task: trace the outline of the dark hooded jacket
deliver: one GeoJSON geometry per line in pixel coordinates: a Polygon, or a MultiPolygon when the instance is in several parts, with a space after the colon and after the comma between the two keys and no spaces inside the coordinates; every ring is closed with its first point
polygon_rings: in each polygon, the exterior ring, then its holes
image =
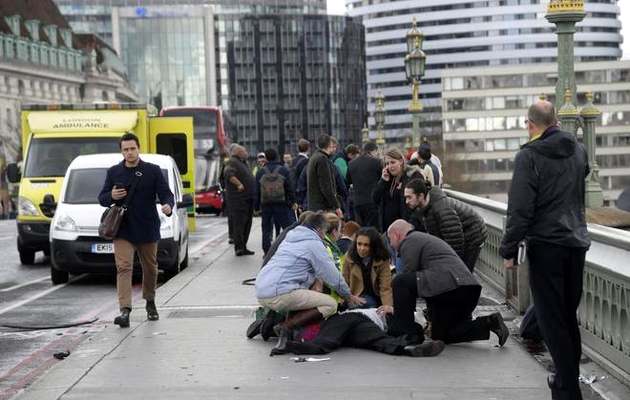
{"type": "Polygon", "coordinates": [[[404,195],[404,189],[407,183],[413,179],[421,178],[423,176],[419,167],[415,165],[411,166],[406,165],[401,179],[397,182],[396,187],[391,186],[395,183],[394,178],[389,181],[384,181],[381,177],[375,186],[372,192],[372,200],[379,208],[379,225],[382,232],[386,231],[390,225],[397,219],[409,219],[410,210],[406,206],[404,195]]]}
{"type": "Polygon", "coordinates": [[[487,235],[485,223],[481,216],[470,207],[464,203],[449,197],[438,187],[433,187],[429,193],[429,203],[425,208],[415,210],[409,221],[418,229],[423,230],[432,235],[440,238],[450,245],[457,254],[463,258],[467,249],[476,248],[480,246],[485,242],[487,235]]]}
{"type": "Polygon", "coordinates": [[[522,146],[515,158],[515,166],[509,194],[506,229],[500,249],[501,256],[506,259],[513,259],[517,255],[519,242],[525,240],[531,243],[549,243],[567,247],[588,248],[590,244],[585,218],[585,178],[589,172],[587,155],[583,146],[577,142],[575,135],[561,130],[557,127],[549,127],[540,138],[522,146]]]}

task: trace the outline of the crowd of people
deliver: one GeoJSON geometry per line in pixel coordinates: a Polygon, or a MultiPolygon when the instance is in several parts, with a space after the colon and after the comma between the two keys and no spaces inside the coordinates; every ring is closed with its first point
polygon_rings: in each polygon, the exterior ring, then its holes
{"type": "MultiPolygon", "coordinates": [[[[282,160],[273,148],[259,154],[255,175],[246,167],[247,153],[243,147],[234,145],[224,175],[230,234],[237,256],[253,254],[246,246],[253,212],[261,212],[264,260],[256,279],[256,295],[263,312],[247,329],[247,337],[279,338],[271,354],[325,354],[343,346],[369,349],[388,354],[422,357],[439,355],[448,344],[489,339],[493,333],[502,347],[510,336],[500,312],[472,318],[482,290],[474,271],[487,236],[484,220],[469,206],[447,195],[441,188],[444,181],[441,163],[425,142],[411,155],[393,147],[381,155],[373,142],[365,143],[361,152],[355,144],[338,151],[336,138],[324,134],[317,138],[317,148],[310,152],[311,142],[301,139],[296,157],[285,153],[282,160]],[[416,322],[416,307],[420,297],[426,303],[424,327],[416,322]]],[[[584,217],[584,177],[588,172],[585,153],[572,134],[559,130],[552,104],[543,100],[531,106],[528,112],[529,140],[518,154],[509,200],[507,226],[500,251],[506,268],[514,268],[518,248],[524,240],[529,244],[530,274],[535,309],[543,336],[557,369],[548,382],[554,399],[581,399],[577,377],[579,372],[580,340],[575,313],[580,300],[584,255],[589,244],[584,217]]]]}

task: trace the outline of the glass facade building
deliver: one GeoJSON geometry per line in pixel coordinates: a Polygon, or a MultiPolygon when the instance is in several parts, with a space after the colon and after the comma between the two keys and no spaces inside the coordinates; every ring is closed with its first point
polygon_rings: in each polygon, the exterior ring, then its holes
{"type": "MultiPolygon", "coordinates": [[[[402,0],[345,0],[349,15],[362,18],[366,31],[368,97],[372,100],[380,92],[384,95],[386,113],[385,132],[390,141],[405,141],[400,136],[406,136],[411,131],[411,116],[407,109],[411,98],[411,90],[405,76],[404,59],[406,54],[405,35],[411,27],[412,18],[416,16],[420,30],[425,34],[424,50],[427,56],[426,72],[420,88],[424,109],[421,119],[422,136],[438,138],[441,132],[441,71],[454,69],[501,65],[545,63],[555,62],[557,37],[554,32],[555,27],[544,18],[548,1],[544,0],[426,0],[420,1],[402,0]]],[[[621,42],[618,0],[585,0],[586,18],[578,24],[575,39],[575,61],[618,60],[621,56],[621,42]]]]}
{"type": "Polygon", "coordinates": [[[238,129],[238,141],[253,149],[260,150],[269,145],[292,148],[300,137],[315,139],[321,132],[335,135],[342,144],[361,141],[361,130],[366,114],[366,101],[364,35],[363,27],[357,19],[339,16],[291,15],[262,15],[256,16],[222,15],[218,18],[220,95],[222,107],[229,112],[233,123],[238,129]]]}
{"type": "MultiPolygon", "coordinates": [[[[444,169],[447,182],[457,190],[480,195],[502,201],[506,200],[514,164],[514,157],[520,146],[528,141],[526,126],[527,108],[544,94],[550,102],[556,101],[554,97],[557,65],[547,64],[480,68],[443,71],[442,78],[443,135],[446,158],[444,169]]],[[[624,189],[630,187],[630,61],[609,61],[576,63],[576,81],[578,88],[578,106],[585,103],[585,92],[593,92],[594,104],[603,113],[597,122],[596,155],[605,201],[613,203],[624,189]]]]}

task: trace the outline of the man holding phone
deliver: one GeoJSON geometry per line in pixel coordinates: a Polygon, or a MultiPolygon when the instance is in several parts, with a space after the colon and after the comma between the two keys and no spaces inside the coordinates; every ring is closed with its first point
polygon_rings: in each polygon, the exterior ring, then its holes
{"type": "Polygon", "coordinates": [[[174,197],[168,186],[159,166],[142,161],[139,156],[139,140],[133,133],[125,133],[119,142],[124,160],[108,169],[105,182],[98,198],[101,205],[108,208],[112,203],[120,204],[127,203],[127,208],[117,236],[114,240],[114,250],[117,273],[117,291],[121,314],[113,322],[121,327],[129,327],[129,317],[132,307],[132,298],[131,293],[134,252],[138,252],[143,274],[143,297],[146,301],[147,319],[158,320],[159,316],[155,303],[155,294],[157,283],[157,244],[160,238],[160,222],[155,203],[156,195],[161,205],[161,212],[170,217],[174,203],[174,197]]]}

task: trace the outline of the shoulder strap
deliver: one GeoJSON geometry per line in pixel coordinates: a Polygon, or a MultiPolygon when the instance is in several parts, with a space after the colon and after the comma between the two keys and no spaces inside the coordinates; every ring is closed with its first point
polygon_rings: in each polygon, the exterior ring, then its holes
{"type": "Polygon", "coordinates": [[[127,208],[131,200],[132,199],[140,179],[140,178],[143,174],[143,172],[138,168],[137,168],[133,175],[132,180],[130,187],[129,192],[122,206],[123,208],[127,208]]]}

